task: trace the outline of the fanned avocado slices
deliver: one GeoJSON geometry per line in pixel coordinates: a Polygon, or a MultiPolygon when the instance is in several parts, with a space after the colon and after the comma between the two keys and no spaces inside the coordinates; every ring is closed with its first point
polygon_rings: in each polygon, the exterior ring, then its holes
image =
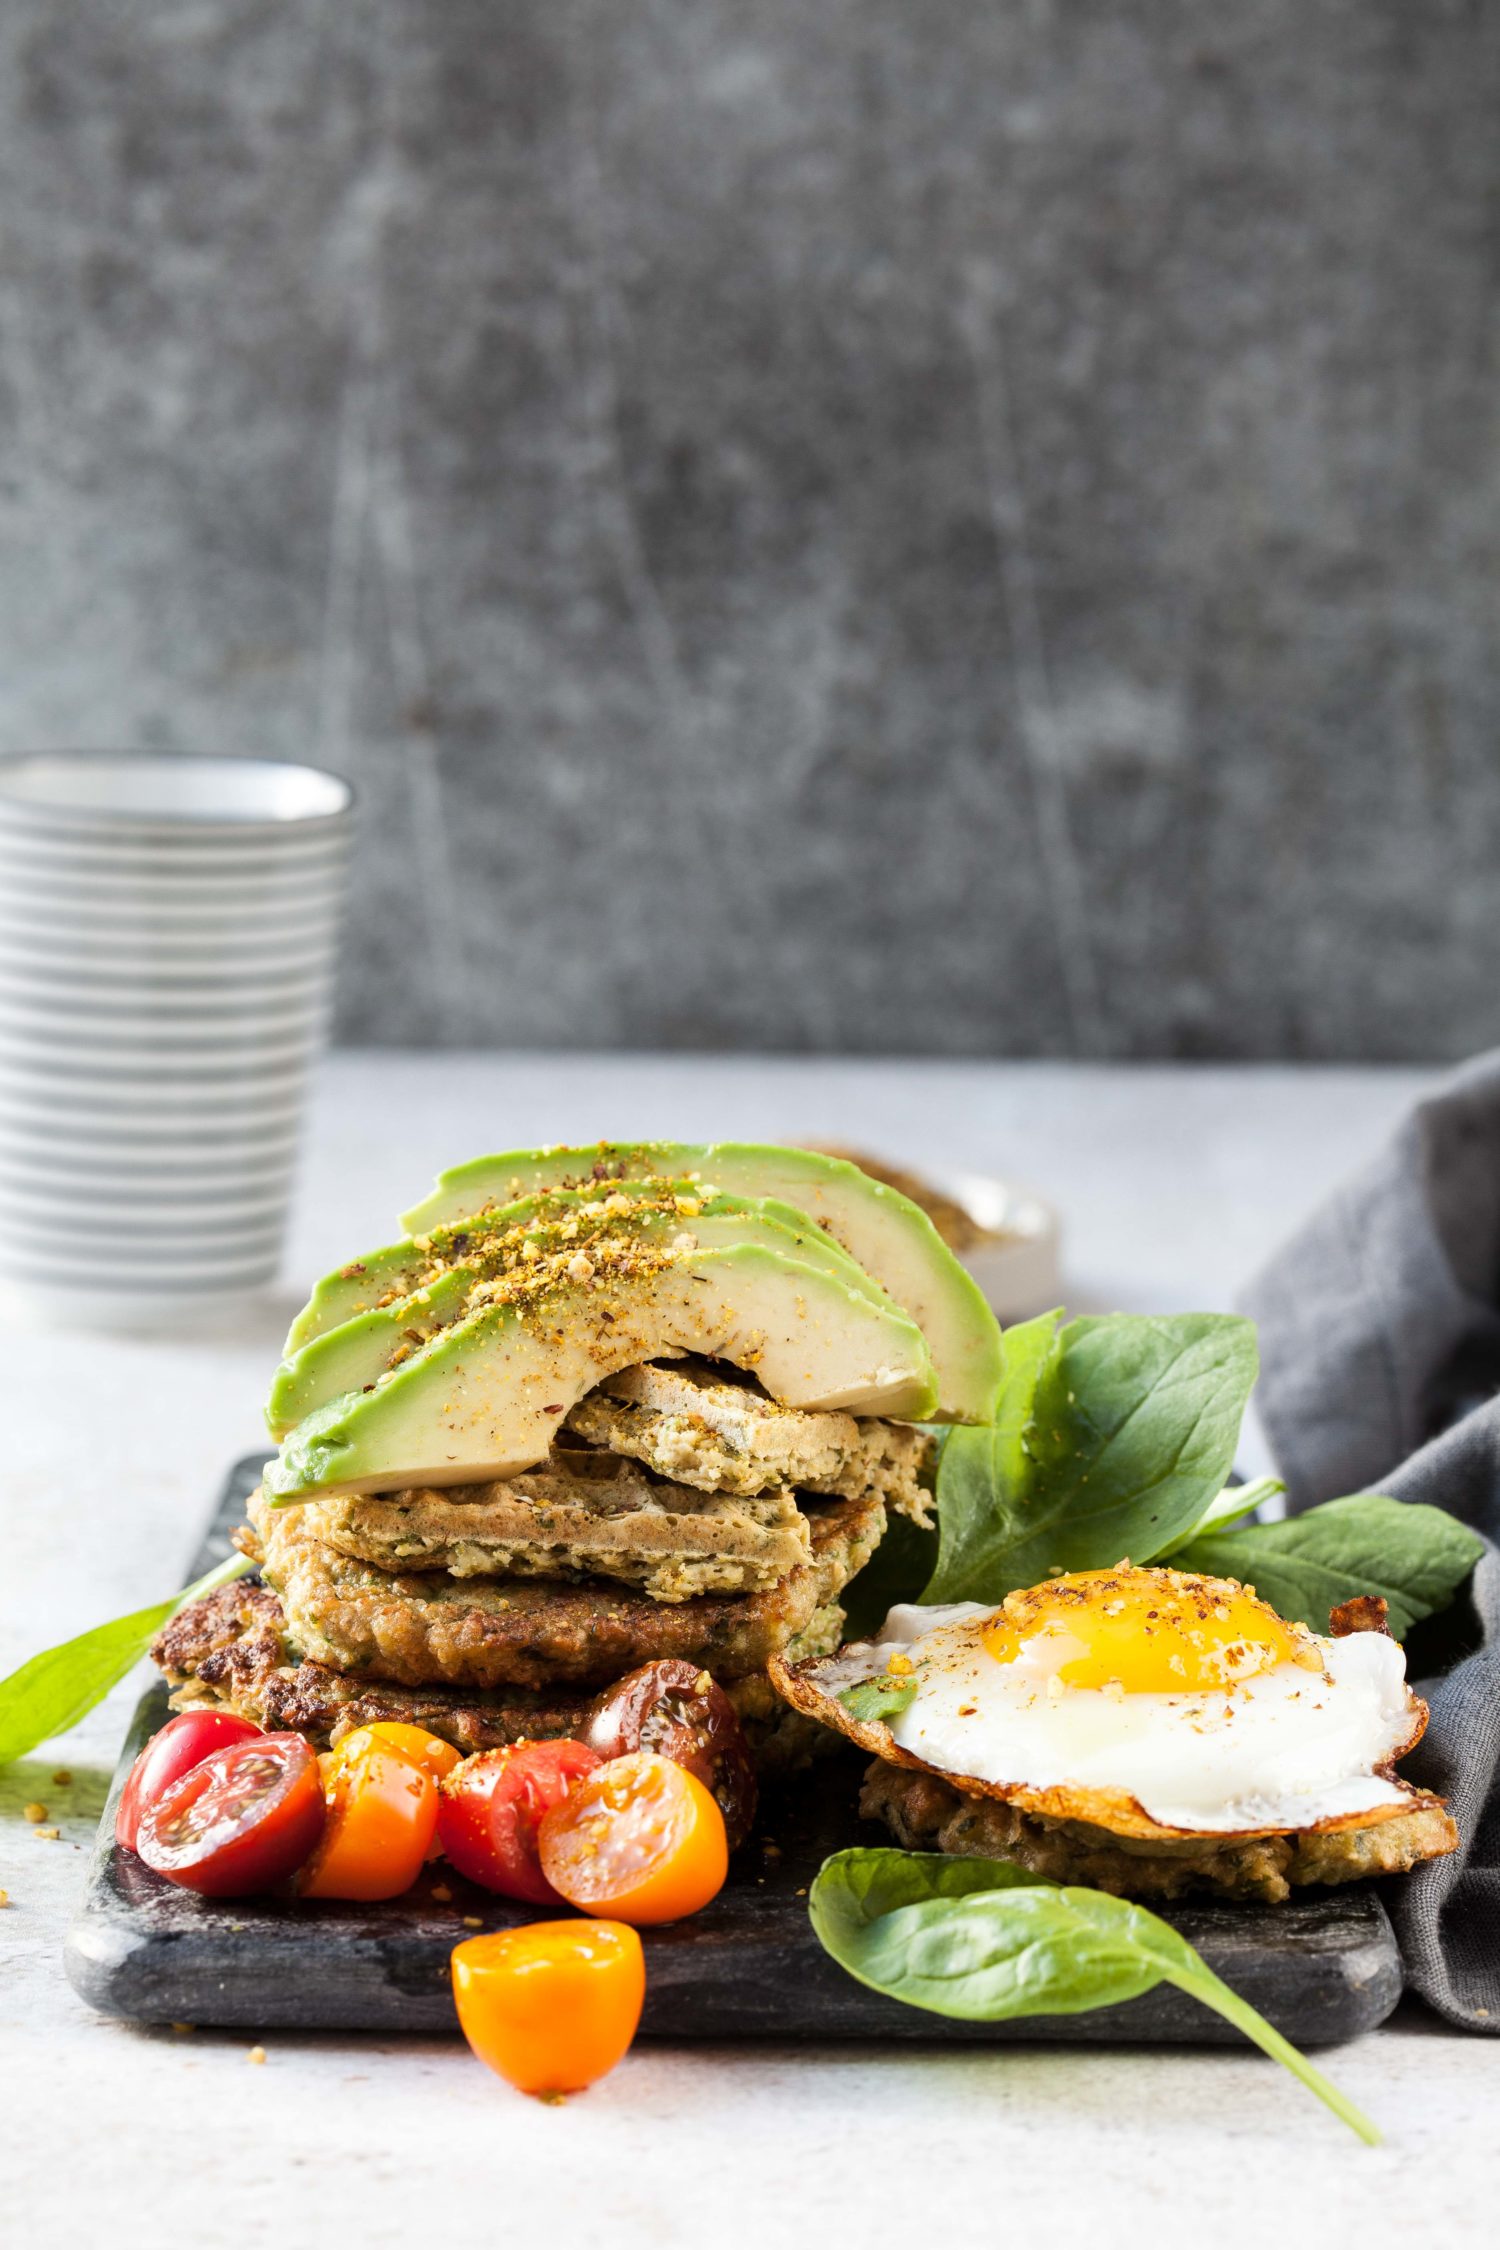
{"type": "Polygon", "coordinates": [[[1000,1380],[1000,1327],[979,1288],[916,1204],[846,1161],[791,1147],[737,1143],[697,1144],[646,1142],[512,1151],[474,1160],[441,1174],[434,1191],[400,1220],[412,1234],[467,1220],[519,1198],[558,1187],[608,1192],[610,1186],[644,1178],[677,1178],[730,1195],[786,1202],[805,1214],[844,1248],[920,1327],[927,1339],[938,1381],[937,1420],[983,1423],[992,1417],[1000,1380]]]}
{"type": "Polygon", "coordinates": [[[267,1424],[278,1439],[331,1398],[365,1389],[467,1314],[475,1290],[542,1258],[588,1256],[593,1245],[630,1239],[681,1249],[759,1242],[829,1274],[851,1292],[893,1312],[899,1309],[846,1252],[790,1205],[699,1192],[686,1183],[632,1183],[629,1192],[559,1192],[527,1198],[479,1220],[433,1231],[419,1255],[410,1241],[377,1252],[323,1282],[293,1331],[309,1339],[286,1353],[267,1405],[267,1424]],[[364,1305],[334,1325],[322,1325],[350,1298],[364,1305]]]}
{"type": "Polygon", "coordinates": [[[466,1219],[438,1225],[418,1235],[410,1234],[323,1276],[292,1325],[282,1352],[288,1361],[315,1338],[365,1312],[385,1308],[401,1297],[430,1286],[444,1271],[461,1265],[486,1275],[504,1269],[515,1257],[516,1236],[554,1222],[591,1229],[633,1222],[636,1214],[674,1214],[679,1226],[687,1227],[699,1212],[759,1209],[795,1230],[812,1260],[835,1259],[849,1278],[877,1288],[854,1259],[800,1211],[772,1200],[722,1196],[698,1180],[645,1177],[581,1189],[562,1187],[540,1189],[466,1219]]]}
{"type": "Polygon", "coordinates": [[[615,1193],[631,1202],[654,1204],[669,1196],[693,1203],[704,1195],[701,1185],[690,1180],[645,1178],[602,1186],[541,1188],[489,1207],[474,1217],[407,1232],[402,1238],[324,1275],[291,1326],[283,1351],[287,1360],[314,1338],[354,1317],[428,1284],[442,1267],[495,1254],[504,1259],[504,1238],[513,1231],[552,1216],[582,1216],[615,1193]]]}
{"type": "Polygon", "coordinates": [[[647,1360],[701,1353],[752,1371],[772,1397],[789,1406],[918,1420],[930,1418],[935,1400],[932,1364],[921,1330],[889,1301],[851,1289],[836,1273],[758,1242],[684,1250],[623,1232],[546,1255],[475,1287],[469,1312],[371,1387],[329,1400],[299,1422],[265,1476],[267,1492],[281,1505],[320,1493],[394,1490],[411,1485],[445,1486],[516,1476],[545,1458],[560,1422],[580,1397],[618,1370],[647,1360]]]}

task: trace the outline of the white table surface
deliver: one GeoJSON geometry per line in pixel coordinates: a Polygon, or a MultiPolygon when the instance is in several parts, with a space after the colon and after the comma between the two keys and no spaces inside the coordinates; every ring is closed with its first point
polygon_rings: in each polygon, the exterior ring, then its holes
{"type": "MultiPolygon", "coordinates": [[[[16,2242],[198,2243],[299,2250],[335,2229],[350,2245],[508,2243],[734,2250],[738,2244],[907,2243],[937,2234],[975,2242],[1261,2244],[1268,2224],[1317,2245],[1490,2240],[1500,2098],[1500,2044],[1451,2037],[1418,2009],[1324,2061],[1388,2132],[1384,2149],[1365,2151],[1282,2073],[1250,2051],[643,2047],[589,2096],[549,2109],[515,2096],[453,2041],[268,2035],[265,2067],[250,2064],[245,2034],[146,2032],[93,2017],[66,1986],[59,1951],[136,1681],[67,1740],[0,1778],[0,2089],[0,2238],[16,2242]],[[32,1839],[20,1807],[39,1796],[64,1830],[56,1844],[32,1839]]],[[[259,1405],[290,1312],[318,1271],[382,1238],[439,1165],[494,1146],[638,1136],[846,1139],[903,1158],[1005,1171],[1051,1194],[1065,1212],[1067,1297],[1075,1309],[1223,1307],[1270,1244],[1379,1141],[1424,1080],[1400,1071],[1107,1069],[1035,1065],[344,1054],[329,1061],[318,1088],[282,1294],[218,1333],[153,1341],[42,1333],[10,1320],[0,1441],[0,1664],[171,1591],[227,1461],[260,1441],[259,1405]]]]}

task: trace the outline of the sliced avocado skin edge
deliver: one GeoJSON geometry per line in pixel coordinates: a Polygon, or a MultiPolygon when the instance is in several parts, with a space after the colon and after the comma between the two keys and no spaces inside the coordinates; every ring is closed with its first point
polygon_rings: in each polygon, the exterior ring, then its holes
{"type": "MultiPolygon", "coordinates": [[[[842,1190],[857,1208],[882,1214],[891,1238],[899,1236],[920,1258],[937,1299],[946,1305],[952,1348],[935,1352],[943,1420],[986,1422],[993,1417],[1001,1379],[1000,1327],[977,1282],[940,1237],[927,1214],[897,1190],[874,1180],[849,1161],[781,1144],[641,1142],[512,1151],[473,1160],[442,1173],[432,1193],[402,1216],[401,1224],[413,1231],[475,1215],[491,1197],[575,1177],[588,1180],[594,1193],[605,1192],[641,1171],[674,1176],[698,1174],[731,1193],[768,1195],[803,1210],[815,1225],[823,1217],[812,1202],[803,1204],[784,1176],[802,1181],[814,1192],[842,1190]],[[764,1176],[758,1189],[749,1176],[758,1170],[764,1176]]],[[[914,1318],[918,1313],[866,1245],[854,1251],[837,1222],[824,1225],[914,1318]]],[[[939,1315],[930,1310],[921,1317],[928,1333],[939,1315]]]]}
{"type": "MultiPolygon", "coordinates": [[[[269,1433],[279,1441],[324,1400],[303,1404],[299,1394],[310,1379],[357,1354],[364,1339],[383,1346],[387,1357],[399,1341],[401,1328],[431,1322],[433,1336],[460,1318],[472,1284],[463,1287],[461,1277],[443,1276],[431,1285],[411,1293],[387,1307],[373,1308],[317,1335],[278,1366],[264,1412],[269,1433]]],[[[341,1382],[336,1373],[325,1376],[333,1386],[324,1397],[340,1396],[351,1388],[361,1388],[371,1369],[358,1368],[358,1384],[341,1382]]],[[[373,1379],[383,1370],[375,1368],[373,1379]]]]}
{"type": "MultiPolygon", "coordinates": [[[[582,1394],[610,1372],[639,1358],[717,1346],[692,1342],[689,1331],[701,1304],[707,1317],[715,1308],[691,1290],[673,1306],[621,1321],[620,1357],[600,1356],[591,1300],[581,1289],[556,1292],[547,1300],[546,1329],[564,1338],[559,1357],[574,1362],[544,1410],[505,1396],[505,1368],[498,1369],[497,1399],[464,1408],[484,1421],[490,1452],[438,1452],[463,1441],[442,1418],[451,1412],[454,1379],[486,1375],[484,1351],[513,1335],[521,1354],[532,1361],[532,1390],[554,1387],[535,1381],[540,1333],[514,1304],[488,1307],[441,1334],[370,1391],[342,1395],[313,1410],[297,1425],[265,1472],[265,1487],[276,1505],[291,1504],[334,1489],[394,1490],[418,1478],[455,1484],[514,1474],[544,1458],[557,1423],[582,1394]],[[424,1432],[402,1434],[402,1409],[419,1425],[425,1397],[443,1400],[424,1432]],[[568,1333],[568,1311],[586,1314],[592,1339],[580,1343],[568,1333]],[[401,1460],[381,1462],[382,1422],[397,1425],[382,1442],[405,1447],[401,1460]],[[459,1465],[440,1475],[422,1453],[459,1465]]],[[[759,1338],[756,1370],[775,1396],[778,1361],[806,1394],[820,1350],[816,1315],[820,1309],[833,1342],[826,1374],[837,1371],[849,1323],[839,1313],[848,1292],[838,1277],[758,1244],[743,1244],[682,1259],[652,1277],[651,1290],[707,1278],[734,1319],[747,1312],[746,1326],[759,1338]],[[766,1302],[768,1313],[787,1315],[781,1326],[762,1326],[754,1295],[766,1283],[773,1285],[766,1302]]],[[[901,1419],[928,1419],[933,1395],[930,1359],[920,1329],[898,1310],[860,1299],[856,1324],[889,1348],[889,1357],[869,1363],[902,1374],[887,1398],[850,1411],[887,1412],[901,1419]]]]}
{"type": "MultiPolygon", "coordinates": [[[[279,1440],[330,1399],[378,1380],[405,1332],[437,1316],[432,1336],[464,1319],[467,1297],[483,1276],[466,1274],[461,1266],[387,1305],[374,1307],[316,1335],[281,1362],[264,1413],[271,1435],[279,1440]]],[[[670,1228],[699,1233],[708,1248],[754,1241],[830,1274],[852,1293],[905,1319],[889,1295],[836,1243],[793,1207],[776,1202],[703,1194],[701,1211],[691,1217],[652,1211],[642,1217],[639,1231],[652,1240],[670,1228]]],[[[557,1207],[547,1199],[536,1199],[540,1217],[557,1207]]],[[[587,1250],[588,1232],[579,1235],[579,1248],[587,1250]]],[[[369,1271],[373,1257],[362,1262],[369,1271]]]]}

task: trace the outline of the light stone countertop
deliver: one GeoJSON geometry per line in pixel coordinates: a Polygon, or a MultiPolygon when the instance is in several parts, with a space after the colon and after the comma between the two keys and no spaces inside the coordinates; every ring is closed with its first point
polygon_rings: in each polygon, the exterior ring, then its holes
{"type": "MultiPolygon", "coordinates": [[[[77,2243],[96,2230],[122,2249],[171,2241],[297,2250],[335,2232],[355,2250],[423,2242],[737,2250],[740,2244],[906,2243],[943,2232],[977,2243],[1249,2245],[1292,2230],[1322,2249],[1400,2240],[1404,2249],[1491,2239],[1500,2045],[1450,2036],[1418,2009],[1324,2062],[1388,2132],[1384,2149],[1365,2151],[1280,2071],[1250,2052],[1014,2048],[986,2051],[644,2046],[588,2097],[543,2109],[512,2094],[452,2042],[271,2035],[266,2067],[251,2066],[244,2034],[145,2032],[92,2017],[66,1986],[59,1955],[135,1681],[64,1742],[0,1777],[0,2074],[4,2239],[77,2243]],[[34,1841],[19,1808],[39,1796],[62,1825],[61,1842],[34,1841]]],[[[177,1583],[225,1464],[260,1441],[259,1404],[289,1315],[318,1271],[383,1237],[439,1165],[491,1147],[599,1137],[839,1138],[912,1161],[1003,1171],[1050,1194],[1064,1211],[1067,1300],[1077,1308],[1223,1307],[1266,1248],[1380,1139],[1424,1080],[1410,1071],[1090,1069],[1051,1065],[341,1054],[327,1063],[317,1092],[283,1295],[219,1333],[149,1342],[8,1329],[0,1431],[0,1670],[69,1633],[158,1597],[177,1583]]]]}

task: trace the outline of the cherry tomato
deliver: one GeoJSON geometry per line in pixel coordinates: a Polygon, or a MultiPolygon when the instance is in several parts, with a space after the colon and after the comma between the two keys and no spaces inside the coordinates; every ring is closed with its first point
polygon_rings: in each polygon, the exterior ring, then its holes
{"type": "Polygon", "coordinates": [[[462,1753],[451,1743],[412,1723],[395,1721],[379,1721],[351,1731],[335,1743],[331,1756],[336,1762],[357,1737],[374,1737],[397,1748],[420,1764],[436,1784],[462,1760],[462,1753]]]}
{"type": "MultiPolygon", "coordinates": [[[[353,1729],[336,1744],[332,1752],[320,1755],[326,1798],[330,1785],[330,1779],[340,1752],[354,1734],[370,1734],[398,1748],[421,1764],[436,1784],[461,1761],[463,1754],[451,1743],[412,1723],[395,1721],[370,1722],[367,1728],[353,1729]]],[[[428,1861],[435,1860],[442,1854],[435,1832],[427,1854],[428,1861]]]]}
{"type": "Polygon", "coordinates": [[[154,1735],[134,1761],[118,1802],[115,1833],[118,1844],[135,1851],[140,1821],[145,1811],[181,1776],[217,1750],[257,1736],[260,1730],[247,1720],[227,1711],[206,1708],[183,1711],[172,1718],[154,1735]]]}
{"type": "Polygon", "coordinates": [[[455,1947],[451,1961],[452,1984],[461,2026],[473,2053],[519,2090],[537,2096],[582,2091],[616,2065],[631,2045],[643,2007],[645,1972],[641,1943],[634,1929],[610,1920],[545,1921],[469,1939],[455,1947]]]}
{"type": "Polygon", "coordinates": [[[251,1896],[274,1888],[299,1867],[318,1842],[324,1823],[324,1802],[316,1757],[301,1734],[272,1732],[228,1746],[191,1768],[141,1815],[136,1848],[147,1865],[173,1881],[210,1897],[251,1896]]]}
{"type": "Polygon", "coordinates": [[[666,1757],[695,1774],[714,1795],[723,1815],[731,1852],[746,1840],[753,1822],[758,1796],[755,1770],[739,1718],[723,1689],[702,1668],[685,1659],[660,1659],[647,1664],[625,1676],[597,1700],[585,1732],[585,1740],[606,1760],[644,1749],[666,1757]]]}
{"type": "Polygon", "coordinates": [[[538,1839],[542,1873],[564,1899],[577,1907],[631,1923],[652,1924],[675,1920],[698,1911],[718,1893],[727,1874],[728,1849],[723,1817],[713,1796],[695,1774],[654,1752],[638,1751],[601,1765],[543,1818],[538,1839]]]}
{"type": "Polygon", "coordinates": [[[454,1768],[441,1784],[438,1834],[442,1852],[464,1876],[503,1895],[537,1904],[560,1904],[558,1894],[542,1874],[537,1851],[537,1833],[544,1814],[564,1800],[572,1787],[601,1763],[597,1753],[578,1741],[560,1739],[516,1744],[478,1754],[454,1768]]]}
{"type": "Polygon", "coordinates": [[[398,1896],[412,1886],[430,1850],[436,1829],[438,1802],[437,1784],[422,1763],[372,1728],[354,1730],[334,1749],[323,1777],[327,1814],[321,1840],[297,1884],[302,1897],[371,1901],[398,1896]]]}

